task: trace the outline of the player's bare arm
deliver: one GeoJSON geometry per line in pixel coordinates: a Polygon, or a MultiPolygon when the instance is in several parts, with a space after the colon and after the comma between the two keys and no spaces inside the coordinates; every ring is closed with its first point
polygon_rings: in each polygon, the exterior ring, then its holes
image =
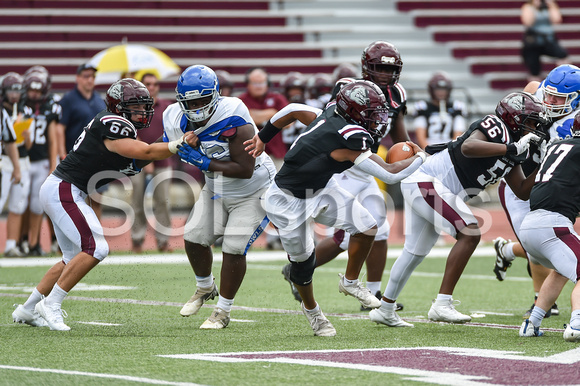
{"type": "Polygon", "coordinates": [[[538,171],[538,168],[533,172],[526,178],[522,170],[521,165],[518,165],[512,169],[505,177],[507,183],[518,198],[525,201],[529,199],[530,194],[535,182],[535,177],[538,171]]]}
{"type": "MultiPolygon", "coordinates": [[[[303,104],[293,103],[286,106],[274,115],[262,131],[275,130],[281,131],[297,120],[307,126],[315,120],[322,110],[303,104]]],[[[244,142],[245,150],[254,157],[257,157],[262,154],[265,149],[265,142],[256,134],[250,139],[244,142]]]]}
{"type": "Polygon", "coordinates": [[[461,148],[463,155],[469,158],[481,158],[505,155],[507,150],[506,145],[501,143],[495,143],[489,142],[484,134],[479,131],[474,131],[462,145],[461,148]]]}
{"type": "Polygon", "coordinates": [[[230,161],[212,159],[208,170],[215,172],[222,172],[224,176],[229,177],[246,179],[252,177],[255,164],[255,160],[253,156],[246,152],[244,147],[244,143],[252,138],[254,134],[254,126],[247,124],[237,128],[235,135],[227,140],[229,141],[230,161]]]}
{"type": "Polygon", "coordinates": [[[157,143],[148,144],[144,142],[130,138],[123,138],[114,140],[108,139],[104,139],[104,143],[108,150],[118,154],[127,158],[146,160],[150,161],[164,159],[169,157],[177,152],[176,145],[184,141],[188,143],[191,139],[193,133],[189,132],[178,140],[167,143],[157,143]]]}

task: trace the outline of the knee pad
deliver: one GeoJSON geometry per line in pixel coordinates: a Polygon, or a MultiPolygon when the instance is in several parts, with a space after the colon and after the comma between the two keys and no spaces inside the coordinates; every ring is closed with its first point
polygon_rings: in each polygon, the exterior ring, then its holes
{"type": "Polygon", "coordinates": [[[103,240],[104,241],[98,242],[96,244],[94,252],[92,254],[93,257],[98,260],[101,261],[106,257],[108,256],[109,252],[109,246],[107,242],[103,240]]]}
{"type": "Polygon", "coordinates": [[[303,286],[310,284],[312,281],[313,274],[316,264],[315,252],[313,252],[309,258],[305,261],[301,262],[291,262],[290,278],[295,284],[303,286]]]}

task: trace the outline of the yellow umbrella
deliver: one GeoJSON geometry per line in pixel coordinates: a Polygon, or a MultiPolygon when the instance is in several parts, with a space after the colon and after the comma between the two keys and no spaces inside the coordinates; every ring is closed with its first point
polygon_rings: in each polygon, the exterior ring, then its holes
{"type": "Polygon", "coordinates": [[[156,48],[147,45],[137,44],[122,44],[111,47],[99,52],[90,59],[88,63],[97,69],[96,84],[112,83],[120,78],[122,74],[129,73],[140,73],[141,75],[148,72],[155,74],[159,80],[160,79],[180,73],[180,68],[171,58],[161,51],[156,48]]]}

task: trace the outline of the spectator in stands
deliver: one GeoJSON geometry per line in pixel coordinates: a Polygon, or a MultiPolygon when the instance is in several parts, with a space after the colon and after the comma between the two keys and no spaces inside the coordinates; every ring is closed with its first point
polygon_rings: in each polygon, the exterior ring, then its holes
{"type": "Polygon", "coordinates": [[[21,235],[21,228],[23,215],[27,207],[30,182],[30,161],[28,155],[28,150],[32,144],[28,128],[32,121],[23,119],[19,105],[23,79],[18,73],[10,72],[3,77],[2,84],[2,101],[3,107],[11,118],[16,137],[16,144],[18,152],[18,167],[15,168],[13,162],[2,162],[1,199],[2,203],[8,202],[7,230],[4,257],[20,257],[25,255],[19,248],[17,244],[21,235]],[[21,180],[17,183],[13,177],[16,168],[20,169],[21,180]]]}
{"type": "Polygon", "coordinates": [[[216,70],[215,72],[218,78],[220,93],[221,96],[233,96],[234,83],[231,77],[230,73],[224,70],[216,70]]]}
{"type": "MultiPolygon", "coordinates": [[[[93,118],[98,113],[106,108],[105,103],[100,95],[94,90],[96,69],[91,64],[82,64],[77,68],[76,77],[76,87],[64,95],[60,102],[62,109],[62,115],[58,126],[59,130],[60,143],[59,148],[59,156],[61,160],[65,158],[67,153],[71,151],[76,140],[83,131],[83,129],[93,118]]],[[[100,219],[102,211],[100,202],[96,200],[91,200],[93,209],[100,219]]],[[[104,188],[97,190],[98,194],[102,193],[107,189],[105,184],[104,188]]]]}
{"type": "MultiPolygon", "coordinates": [[[[153,187],[153,213],[156,221],[155,234],[158,250],[162,252],[169,252],[169,231],[171,227],[169,195],[172,175],[172,165],[171,158],[152,162],[144,167],[142,172],[130,178],[133,184],[132,205],[135,212],[135,220],[131,228],[132,248],[135,253],[142,253],[148,223],[145,211],[145,204],[144,199],[148,181],[154,182],[153,187]],[[152,181],[147,177],[153,177],[152,181]]],[[[141,81],[147,88],[153,101],[154,114],[149,129],[138,132],[138,138],[142,141],[148,143],[154,143],[163,136],[163,112],[172,102],[158,97],[160,86],[159,81],[153,73],[147,73],[142,76],[141,81]]]]}
{"type": "Polygon", "coordinates": [[[466,128],[465,117],[466,119],[466,112],[464,103],[460,101],[452,101],[450,98],[453,87],[452,82],[448,75],[443,72],[436,72],[431,78],[428,83],[428,89],[431,100],[422,100],[415,103],[414,121],[413,122],[417,139],[417,144],[422,148],[432,144],[445,143],[456,138],[464,132],[466,128]]]}
{"type": "Polygon", "coordinates": [[[521,22],[526,28],[523,39],[522,55],[524,63],[530,74],[529,81],[540,81],[541,64],[540,57],[544,55],[560,59],[557,64],[562,64],[567,62],[568,51],[561,46],[556,36],[553,26],[562,22],[562,16],[555,0],[530,0],[525,4],[521,6],[521,22]]]}
{"type": "Polygon", "coordinates": [[[56,168],[58,148],[57,125],[60,118],[61,108],[59,104],[60,96],[50,92],[50,73],[43,67],[29,69],[24,76],[24,93],[22,97],[21,104],[25,119],[31,119],[30,129],[31,135],[31,146],[28,151],[30,162],[30,185],[28,210],[25,215],[22,244],[28,246],[20,248],[31,256],[40,256],[45,255],[40,245],[40,233],[44,216],[44,211],[40,202],[40,188],[50,173],[56,168]]]}
{"type": "MultiPolygon", "coordinates": [[[[277,112],[289,103],[284,96],[277,92],[270,91],[271,84],[268,73],[262,68],[256,67],[248,70],[245,75],[246,92],[240,95],[239,97],[249,109],[251,117],[260,131],[271,117],[277,112]]],[[[267,145],[266,152],[271,156],[278,170],[288,149],[279,135],[267,145]]]]}

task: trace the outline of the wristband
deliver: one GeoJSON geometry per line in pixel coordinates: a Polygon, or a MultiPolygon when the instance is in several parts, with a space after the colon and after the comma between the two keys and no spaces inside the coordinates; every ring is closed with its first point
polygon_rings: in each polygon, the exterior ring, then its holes
{"type": "Polygon", "coordinates": [[[268,121],[264,127],[258,132],[258,136],[262,142],[267,143],[277,135],[281,130],[275,126],[269,121],[268,121]]]}
{"type": "Polygon", "coordinates": [[[517,153],[517,148],[515,144],[511,143],[507,145],[506,146],[506,155],[516,155],[517,153]]]}
{"type": "Polygon", "coordinates": [[[178,150],[178,146],[182,143],[181,139],[177,140],[176,140],[168,142],[168,149],[171,153],[176,154],[178,150]]]}
{"type": "Polygon", "coordinates": [[[421,158],[423,163],[425,162],[427,158],[427,154],[424,152],[422,151],[415,154],[417,155],[421,158]]]}

